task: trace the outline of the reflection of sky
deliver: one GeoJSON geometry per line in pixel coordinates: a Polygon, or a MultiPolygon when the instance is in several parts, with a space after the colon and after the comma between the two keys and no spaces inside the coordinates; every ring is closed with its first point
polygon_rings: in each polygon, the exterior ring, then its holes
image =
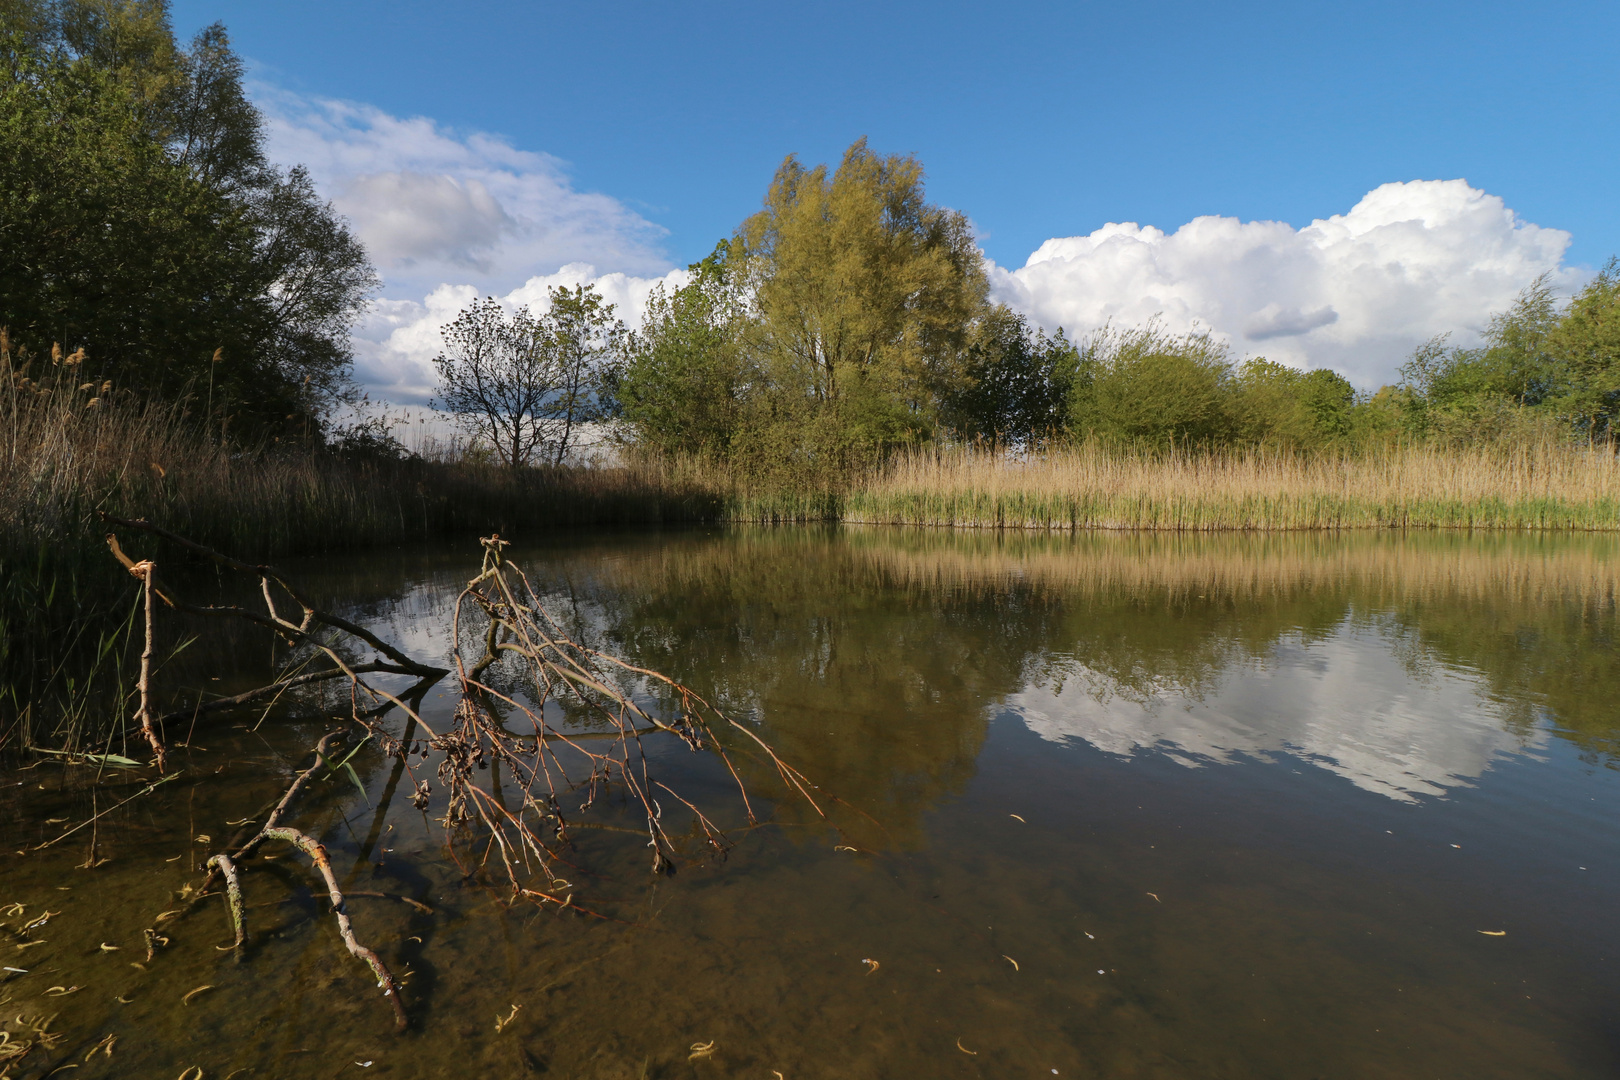
{"type": "MultiPolygon", "coordinates": [[[[1521,751],[1528,745],[1504,727],[1479,678],[1467,672],[1438,668],[1416,676],[1400,659],[1390,638],[1373,628],[1346,626],[1324,639],[1279,643],[1265,662],[1230,669],[1194,697],[1172,687],[1127,697],[1111,692],[1109,679],[1076,658],[1064,668],[1063,679],[1030,685],[1005,702],[1038,736],[1055,742],[1078,738],[1104,751],[1127,756],[1151,748],[1189,765],[1230,760],[1237,754],[1285,752],[1339,774],[1365,790],[1407,802],[1415,795],[1438,795],[1483,774],[1496,756],[1521,751]]],[[[1546,736],[1538,729],[1528,743],[1539,746],[1546,736]]]]}

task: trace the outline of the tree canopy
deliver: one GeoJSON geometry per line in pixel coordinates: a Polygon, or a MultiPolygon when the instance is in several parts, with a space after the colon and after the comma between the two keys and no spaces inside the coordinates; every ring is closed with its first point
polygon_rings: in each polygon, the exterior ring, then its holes
{"type": "Polygon", "coordinates": [[[0,236],[10,256],[0,272],[0,318],[15,340],[38,352],[57,344],[87,353],[86,370],[129,390],[171,397],[204,387],[221,428],[245,432],[304,429],[353,393],[348,330],[378,281],[360,244],[299,168],[284,170],[267,163],[261,118],[241,88],[242,66],[222,25],[209,26],[182,49],[175,41],[165,0],[3,0],[6,34],[0,41],[0,236]]]}
{"type": "Polygon", "coordinates": [[[446,349],[433,360],[441,381],[438,401],[474,441],[494,450],[503,463],[513,469],[536,463],[563,464],[578,443],[582,427],[606,417],[611,383],[623,348],[624,328],[613,316],[614,306],[604,301],[591,285],[550,289],[547,311],[537,316],[525,306],[510,312],[494,297],[476,301],[442,331],[446,349]]]}

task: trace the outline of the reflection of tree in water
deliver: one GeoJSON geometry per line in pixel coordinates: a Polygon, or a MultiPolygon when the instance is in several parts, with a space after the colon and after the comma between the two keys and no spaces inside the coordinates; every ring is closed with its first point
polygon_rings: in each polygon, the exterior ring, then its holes
{"type": "MultiPolygon", "coordinates": [[[[896,582],[884,567],[874,565],[832,535],[784,531],[713,540],[674,540],[647,549],[643,557],[557,567],[600,606],[610,647],[711,695],[733,711],[759,720],[776,750],[813,779],[882,822],[892,843],[915,841],[921,813],[968,782],[987,729],[985,703],[1018,687],[1026,655],[1039,645],[1044,614],[1036,598],[992,590],[942,592],[896,582]]],[[[769,777],[760,775],[749,783],[768,791],[769,777]]]]}
{"type": "Polygon", "coordinates": [[[1171,694],[1197,700],[1235,670],[1266,664],[1280,643],[1312,644],[1351,626],[1376,632],[1414,676],[1454,668],[1476,673],[1521,738],[1546,714],[1564,736],[1605,757],[1620,750],[1620,725],[1610,705],[1620,684],[1613,644],[1617,542],[1608,538],[1365,533],[1250,536],[1085,535],[1081,537],[924,531],[762,529],[706,536],[633,540],[553,563],[547,574],[598,612],[604,644],[689,684],[765,724],[778,749],[820,783],[870,812],[902,843],[916,840],[922,812],[969,781],[993,705],[1032,684],[1053,688],[1080,678],[1091,696],[1141,702],[1171,694]]]}

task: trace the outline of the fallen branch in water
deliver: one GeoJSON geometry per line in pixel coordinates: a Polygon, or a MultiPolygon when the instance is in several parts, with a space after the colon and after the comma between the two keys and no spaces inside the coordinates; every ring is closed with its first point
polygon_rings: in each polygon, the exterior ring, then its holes
{"type": "MultiPolygon", "coordinates": [[[[575,887],[557,871],[572,843],[569,827],[602,799],[611,811],[628,805],[641,828],[581,819],[578,825],[645,837],[654,874],[672,873],[686,853],[659,800],[667,796],[702,853],[723,859],[733,843],[714,815],[654,776],[644,739],[672,734],[694,752],[708,750],[725,764],[750,829],[760,822],[732,755],[715,733],[735,730],[746,737],[735,751],[781,777],[788,798],[800,798],[825,821],[812,781],[783,761],[759,735],[680,682],[583,645],[565,633],[520,568],[508,560],[499,535],[482,538],[482,568],[457,597],[452,623],[453,661],[461,693],[449,727],[435,733],[418,712],[423,693],[449,671],[414,660],[355,623],[319,609],[278,569],[238,561],[146,522],[107,517],[109,523],[153,534],[231,570],[257,576],[265,610],[185,604],[159,580],[151,563],[134,563],[109,533],[109,550],[141,577],[146,593],[184,615],[238,618],[267,629],[304,652],[268,685],[152,719],[147,667],[142,668],[142,727],[159,735],[164,722],[238,707],[326,681],[346,678],[351,688],[351,717],[397,764],[387,790],[408,773],[411,805],[427,810],[433,789],[418,773],[412,755],[440,752],[436,775],[446,790],[442,818],[451,854],[468,879],[481,875],[493,858],[504,873],[508,896],[615,921],[575,902],[575,887]],[[402,698],[364,681],[372,673],[416,676],[418,684],[402,698]],[[379,658],[354,663],[329,630],[374,648],[379,658]],[[483,646],[475,661],[462,648],[475,611],[485,619],[472,638],[483,646]],[[635,699],[649,683],[665,699],[667,717],[635,699]],[[397,738],[379,720],[395,707],[407,718],[405,732],[397,738]],[[281,615],[273,585],[303,612],[297,623],[281,615]],[[557,708],[600,729],[582,732],[555,719],[557,708]],[[484,851],[465,862],[457,846],[469,840],[484,851]],[[507,729],[508,718],[524,721],[531,730],[520,735],[507,729]],[[302,669],[323,655],[332,666],[310,673],[302,669]],[[562,804],[570,794],[580,799],[576,810],[562,804]],[[500,784],[502,770],[512,779],[510,790],[500,784]]],[[[165,917],[191,910],[222,880],[239,958],[247,946],[244,882],[250,856],[269,840],[287,842],[307,855],[324,881],[346,949],[370,967],[394,1011],[396,1032],[409,1024],[396,982],[378,954],[358,941],[327,852],[314,836],[284,823],[297,799],[323,771],[344,767],[331,754],[352,729],[330,731],[313,749],[314,761],[292,781],[255,831],[245,828],[207,862],[207,877],[183,893],[189,903],[165,917]]],[[[153,928],[148,941],[167,943],[153,928]]]]}
{"type": "Polygon", "coordinates": [[[166,750],[153,724],[150,696],[150,675],[155,646],[153,599],[155,566],[149,559],[128,567],[131,573],[141,581],[144,605],[144,644],[140,659],[138,686],[140,727],[154,753],[154,759],[159,773],[166,772],[166,750]]]}
{"type": "Polygon", "coordinates": [[[451,728],[430,742],[445,755],[437,773],[447,789],[448,805],[441,823],[448,829],[477,824],[489,841],[480,865],[496,853],[514,894],[570,908],[573,890],[554,871],[571,824],[560,797],[581,792],[580,814],[616,784],[640,812],[654,873],[674,872],[679,851],[665,824],[657,792],[665,792],[690,812],[693,831],[709,854],[723,857],[731,846],[725,832],[704,811],[653,776],[641,740],[653,734],[675,735],[693,751],[710,750],[727,767],[750,825],[758,821],[743,781],[714,728],[734,729],[748,736],[769,760],[791,793],[796,792],[824,820],[826,816],[809,791],[814,785],[780,759],[764,741],[689,688],[660,673],[633,665],[574,641],[545,607],[527,576],[504,555],[507,543],[495,535],[480,540],[485,550],[482,568],[457,598],[453,619],[454,660],[463,695],[451,728]],[[606,733],[576,734],[562,730],[546,713],[550,701],[578,706],[608,727],[606,733]],[[674,719],[667,720],[638,705],[625,681],[652,681],[674,698],[674,719]],[[508,769],[522,795],[515,807],[478,784],[478,772],[508,769]],[[472,609],[484,615],[484,625],[465,637],[483,646],[476,661],[463,654],[464,626],[472,609]],[[498,687],[492,677],[503,663],[521,686],[498,687]],[[548,888],[527,888],[523,879],[537,869],[552,881],[548,888]],[[502,711],[532,729],[521,737],[507,730],[502,711]],[[587,738],[609,738],[606,749],[590,749],[587,738]],[[585,766],[585,776],[570,776],[570,764],[585,766]]]}
{"type": "MultiPolygon", "coordinates": [[[[294,845],[308,855],[325,882],[338,924],[340,934],[349,952],[366,963],[377,977],[379,986],[393,1007],[396,1033],[403,1033],[409,1024],[393,975],[376,953],[358,942],[354,935],[345,904],[345,899],[336,880],[325,848],[306,834],[290,828],[278,827],[265,830],[264,838],[281,840],[294,845]]],[[[238,900],[238,918],[240,913],[238,900]]]]}
{"type": "Polygon", "coordinates": [[[234,948],[241,951],[246,941],[246,921],[244,897],[236,864],[267,841],[278,840],[292,844],[308,855],[324,881],[338,921],[339,933],[350,953],[365,962],[377,976],[378,982],[394,1011],[396,1033],[406,1030],[408,1020],[393,976],[379,956],[356,939],[347,911],[344,896],[333,873],[325,848],[307,834],[279,823],[305,786],[326,765],[333,745],[346,737],[347,731],[339,730],[328,734],[314,747],[315,762],[295,779],[272,810],[264,826],[232,853],[219,853],[208,860],[209,877],[193,895],[195,901],[210,895],[208,887],[222,877],[226,886],[225,896],[234,932],[234,948]]]}
{"type": "MultiPolygon", "coordinates": [[[[225,567],[257,578],[265,609],[264,613],[233,605],[199,605],[187,603],[159,581],[151,560],[137,562],[124,552],[115,532],[105,537],[111,554],[143,582],[146,602],[146,643],[140,675],[141,730],[153,747],[161,772],[164,756],[160,733],[166,723],[229,710],[254,701],[277,697],[289,689],[337,679],[347,679],[355,689],[381,703],[378,712],[398,707],[420,724],[423,720],[404,699],[366,683],[362,676],[371,673],[412,675],[420,682],[405,698],[414,698],[450,671],[418,661],[358,624],[315,606],[300,587],[274,566],[248,564],[177,535],[144,519],[124,519],[103,513],[105,522],[151,534],[225,567]],[[150,703],[150,659],[153,648],[153,595],[173,610],[193,616],[238,618],[270,630],[292,646],[304,646],[332,661],[329,668],[302,674],[284,674],[267,685],[229,697],[170,712],[154,719],[150,703]],[[323,634],[330,630],[364,644],[385,659],[351,664],[323,634]],[[302,617],[295,623],[281,614],[271,585],[278,587],[299,609],[302,617]]],[[[356,720],[362,719],[357,705],[356,720]]]]}
{"type": "Polygon", "coordinates": [[[225,880],[228,909],[230,913],[235,937],[233,947],[239,950],[244,947],[246,935],[243,897],[236,868],[229,855],[221,853],[210,858],[207,865],[210,870],[216,870],[225,880]]]}

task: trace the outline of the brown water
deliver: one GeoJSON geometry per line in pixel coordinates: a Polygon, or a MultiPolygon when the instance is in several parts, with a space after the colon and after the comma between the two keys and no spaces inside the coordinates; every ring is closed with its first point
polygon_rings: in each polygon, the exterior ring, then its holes
{"type": "MultiPolygon", "coordinates": [[[[1620,930],[1613,916],[1620,865],[1615,589],[1620,551],[1609,538],[1414,535],[1081,539],[908,532],[782,530],[575,537],[521,555],[582,635],[720,699],[844,806],[827,826],[758,768],[744,774],[774,824],[740,833],[730,858],[653,880],[642,842],[611,831],[581,833],[575,885],[600,918],[507,902],[490,877],[457,869],[478,857],[407,804],[397,765],[368,746],[356,757],[365,797],[343,776],[318,784],[294,815],[331,853],[351,899],[357,933],[401,973],[413,1030],[398,1039],[366,970],[344,952],[304,859],[271,848],[246,874],[250,947],[239,963],[220,900],[155,924],[210,853],[280,793],[344,702],[307,698],[197,730],[175,757],[183,775],[99,823],[93,868],[89,829],[42,851],[34,847],[148,784],[148,774],[46,764],[6,775],[0,793],[0,906],[0,967],[1,1027],[14,1047],[50,1035],[0,1076],[147,1077],[508,1077],[1599,1077],[1620,1068],[1620,930]],[[142,929],[156,925],[170,940],[147,962],[142,929]]],[[[314,590],[425,659],[447,654],[449,603],[478,560],[461,549],[370,554],[296,568],[314,590]]],[[[264,642],[216,632],[162,677],[208,689],[248,684],[268,652],[264,642]]],[[[713,758],[666,745],[653,753],[656,773],[730,825],[742,817],[713,758]]],[[[444,689],[425,703],[429,723],[454,706],[444,689]]]]}

